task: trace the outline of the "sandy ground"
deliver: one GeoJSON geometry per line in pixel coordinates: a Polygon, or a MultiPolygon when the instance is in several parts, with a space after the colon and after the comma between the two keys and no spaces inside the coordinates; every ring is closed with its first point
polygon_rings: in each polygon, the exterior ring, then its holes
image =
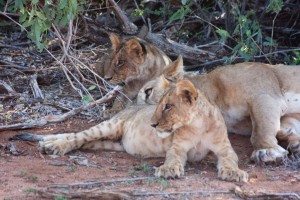
{"type": "Polygon", "coordinates": [[[45,134],[79,131],[94,125],[80,120],[69,120],[68,122],[48,126],[42,129],[38,129],[22,131],[4,131],[0,133],[0,199],[43,199],[47,198],[54,199],[69,199],[77,197],[81,199],[101,196],[105,199],[119,199],[121,195],[126,199],[239,199],[243,198],[266,199],[297,199],[297,195],[300,195],[300,172],[284,166],[257,166],[249,161],[252,148],[248,137],[230,134],[230,139],[240,159],[239,166],[250,174],[250,179],[248,183],[225,182],[217,179],[215,160],[213,154],[199,163],[188,163],[185,169],[185,175],[178,179],[165,180],[153,177],[154,167],[163,163],[164,159],[142,159],[133,157],[123,152],[83,151],[75,151],[61,157],[53,157],[41,154],[37,151],[35,143],[20,141],[8,141],[10,137],[18,133],[25,132],[45,134]],[[16,152],[8,151],[9,147],[16,147],[16,152]]]}

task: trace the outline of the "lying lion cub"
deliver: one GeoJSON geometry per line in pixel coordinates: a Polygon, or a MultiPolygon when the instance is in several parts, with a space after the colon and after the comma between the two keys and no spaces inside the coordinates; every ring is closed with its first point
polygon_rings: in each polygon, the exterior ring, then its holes
{"type": "Polygon", "coordinates": [[[238,168],[238,158],[229,141],[227,135],[226,127],[222,117],[218,109],[207,101],[204,95],[195,89],[191,82],[184,80],[178,82],[165,96],[157,107],[153,105],[147,105],[141,106],[137,105],[128,107],[114,116],[114,117],[91,128],[77,133],[73,133],[52,135],[34,135],[28,134],[18,135],[17,138],[25,140],[27,139],[39,141],[39,150],[49,154],[58,154],[63,155],[75,149],[100,149],[121,151],[125,151],[130,154],[145,157],[162,157],[166,156],[165,164],[156,169],[155,175],[161,177],[178,177],[184,174],[184,168],[186,160],[193,161],[198,161],[204,158],[210,150],[214,152],[218,158],[218,177],[223,180],[234,181],[248,181],[248,174],[238,168]]]}
{"type": "Polygon", "coordinates": [[[173,65],[173,68],[166,69],[163,76],[159,77],[154,80],[147,83],[140,91],[138,97],[138,103],[144,102],[152,104],[156,102],[169,86],[169,81],[175,82],[184,78],[189,80],[208,97],[208,99],[219,107],[224,118],[229,132],[245,135],[251,135],[251,142],[254,148],[251,159],[257,162],[272,162],[280,160],[287,155],[287,151],[278,144],[277,140],[293,153],[300,153],[300,85],[300,66],[273,65],[269,65],[261,63],[242,63],[221,67],[207,74],[201,75],[193,75],[183,71],[183,66],[182,59],[180,56],[173,65]]]}
{"type": "Polygon", "coordinates": [[[110,34],[109,38],[110,38],[112,46],[107,55],[103,57],[102,62],[96,68],[100,76],[104,77],[109,82],[114,85],[123,85],[123,94],[125,94],[121,96],[121,102],[117,100],[114,105],[112,110],[118,111],[122,109],[122,103],[127,103],[129,98],[131,100],[135,99],[140,89],[145,83],[158,76],[161,75],[164,69],[171,61],[167,55],[159,49],[143,40],[136,37],[131,37],[126,39],[122,39],[114,34],[110,34]]]}

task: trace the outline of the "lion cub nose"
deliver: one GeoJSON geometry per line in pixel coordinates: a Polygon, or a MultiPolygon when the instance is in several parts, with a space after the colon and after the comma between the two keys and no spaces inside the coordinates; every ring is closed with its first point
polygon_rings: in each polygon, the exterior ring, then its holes
{"type": "Polygon", "coordinates": [[[157,127],[159,123],[155,123],[157,124],[151,124],[152,127],[155,128],[157,127]]]}

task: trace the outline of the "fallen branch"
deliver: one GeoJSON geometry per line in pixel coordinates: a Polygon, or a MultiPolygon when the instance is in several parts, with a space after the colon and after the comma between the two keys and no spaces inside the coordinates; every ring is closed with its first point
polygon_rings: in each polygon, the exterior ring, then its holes
{"type": "Polygon", "coordinates": [[[99,191],[99,189],[84,191],[57,191],[50,189],[40,189],[36,191],[38,195],[39,195],[45,199],[45,198],[49,199],[53,199],[58,196],[62,196],[68,199],[102,199],[109,200],[124,199],[124,200],[128,199],[132,199],[130,194],[129,192],[121,191],[99,191]]]}
{"type": "Polygon", "coordinates": [[[215,194],[233,194],[233,192],[229,190],[219,190],[221,191],[215,190],[210,190],[204,191],[206,190],[203,190],[199,191],[187,191],[169,192],[134,192],[133,195],[134,196],[138,197],[143,196],[161,196],[178,195],[196,195],[209,196],[215,194]]]}
{"type": "Polygon", "coordinates": [[[121,88],[120,86],[116,86],[116,87],[105,95],[105,96],[98,100],[89,103],[85,105],[81,106],[61,115],[49,115],[38,120],[29,120],[25,122],[21,123],[0,126],[0,131],[5,130],[9,130],[24,129],[41,127],[49,123],[56,123],[64,121],[77,114],[83,111],[96,105],[103,104],[108,102],[115,98],[118,92],[121,88]]]}
{"type": "Polygon", "coordinates": [[[249,192],[243,191],[240,187],[236,186],[234,190],[235,195],[243,199],[283,199],[295,199],[300,200],[300,195],[294,192],[290,192],[282,193],[279,192],[275,193],[263,192],[256,194],[251,193],[253,192],[249,192]]]}
{"type": "Polygon", "coordinates": [[[16,91],[8,84],[4,81],[2,80],[0,80],[0,85],[4,87],[5,90],[6,88],[6,91],[10,94],[16,94],[16,91]]]}
{"type": "MultiPolygon", "coordinates": [[[[185,66],[185,70],[192,70],[201,69],[201,67],[212,65],[224,65],[224,64],[226,60],[227,59],[223,58],[221,59],[217,59],[209,61],[205,63],[193,65],[187,66],[185,66]]],[[[264,59],[264,58],[273,56],[277,54],[283,54],[289,52],[295,51],[299,51],[300,49],[300,48],[294,48],[296,49],[292,49],[280,50],[269,53],[267,53],[263,55],[258,56],[254,56],[250,61],[257,62],[258,59],[264,59]]],[[[245,58],[236,56],[231,58],[231,62],[234,63],[243,62],[245,58]]],[[[270,64],[272,64],[271,62],[270,64]]]]}
{"type": "Polygon", "coordinates": [[[122,30],[124,33],[132,35],[137,33],[138,29],[136,25],[133,24],[123,12],[120,8],[115,2],[114,0],[108,0],[109,4],[111,7],[113,11],[116,15],[118,19],[122,25],[121,26],[122,30]]]}
{"type": "Polygon", "coordinates": [[[128,178],[118,179],[99,181],[89,181],[76,183],[66,184],[54,184],[49,187],[45,189],[39,190],[38,193],[44,197],[52,197],[56,195],[62,195],[66,197],[83,199],[87,198],[104,197],[103,195],[107,195],[104,199],[110,199],[115,198],[119,199],[121,197],[127,199],[127,198],[132,199],[154,196],[186,195],[207,196],[213,197],[213,195],[234,195],[237,197],[244,199],[300,199],[299,194],[293,192],[281,193],[270,193],[266,192],[256,193],[242,191],[242,189],[238,186],[233,189],[229,190],[200,190],[167,192],[163,191],[162,192],[144,191],[143,192],[132,190],[134,191],[111,191],[101,190],[100,186],[101,187],[105,185],[120,182],[137,181],[153,179],[157,179],[157,177],[139,177],[135,178],[128,178]],[[117,196],[122,195],[124,196],[117,196]]]}
{"type": "Polygon", "coordinates": [[[100,187],[103,185],[108,184],[120,182],[128,182],[144,180],[157,179],[157,177],[139,177],[135,178],[130,178],[116,179],[100,181],[89,181],[76,183],[64,184],[54,184],[49,187],[52,189],[62,189],[66,190],[67,189],[72,189],[76,188],[81,189],[100,187]]]}
{"type": "Polygon", "coordinates": [[[199,62],[203,63],[207,62],[207,61],[215,58],[216,56],[214,53],[207,51],[194,48],[184,45],[175,42],[162,36],[163,35],[156,34],[149,32],[147,27],[145,26],[144,26],[138,35],[141,38],[156,46],[166,53],[168,55],[175,56],[182,55],[182,56],[185,60],[189,60],[193,62],[199,62]]]}
{"type": "Polygon", "coordinates": [[[16,64],[13,62],[12,62],[1,60],[0,63],[0,67],[15,68],[19,70],[19,71],[26,72],[31,72],[35,71],[35,69],[28,67],[24,67],[20,65],[16,64]]]}
{"type": "Polygon", "coordinates": [[[30,79],[30,86],[32,90],[34,98],[40,99],[44,99],[44,96],[37,82],[37,75],[35,74],[31,76],[30,79]]]}

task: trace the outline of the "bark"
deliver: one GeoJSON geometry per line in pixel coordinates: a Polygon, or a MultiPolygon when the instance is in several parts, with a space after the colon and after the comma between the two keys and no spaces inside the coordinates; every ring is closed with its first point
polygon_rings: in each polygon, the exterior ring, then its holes
{"type": "Polygon", "coordinates": [[[147,28],[147,27],[144,26],[141,30],[138,36],[143,39],[164,51],[167,55],[175,56],[182,55],[183,58],[192,62],[203,63],[207,62],[209,60],[216,58],[216,57],[215,53],[199,49],[194,48],[184,45],[178,43],[166,38],[161,35],[149,32],[147,28]]]}

